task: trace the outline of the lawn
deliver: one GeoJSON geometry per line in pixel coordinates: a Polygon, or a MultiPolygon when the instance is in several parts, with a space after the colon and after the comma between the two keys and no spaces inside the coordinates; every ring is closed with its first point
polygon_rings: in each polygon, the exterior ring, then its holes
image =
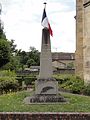
{"type": "Polygon", "coordinates": [[[90,97],[88,96],[77,95],[68,93],[61,93],[64,97],[68,99],[69,102],[68,103],[64,103],[50,104],[39,104],[27,105],[23,103],[23,99],[27,96],[29,96],[32,94],[26,91],[21,91],[21,92],[6,94],[8,95],[1,95],[0,98],[0,112],[90,112],[90,97]]]}

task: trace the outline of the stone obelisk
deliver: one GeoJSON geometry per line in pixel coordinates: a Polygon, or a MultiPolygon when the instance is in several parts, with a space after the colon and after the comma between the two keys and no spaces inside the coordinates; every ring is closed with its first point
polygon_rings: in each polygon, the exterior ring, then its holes
{"type": "Polygon", "coordinates": [[[40,63],[40,72],[38,80],[36,80],[35,85],[35,89],[36,89],[35,93],[38,94],[46,94],[44,95],[49,94],[57,94],[58,92],[58,84],[56,80],[52,77],[53,73],[52,66],[52,61],[51,48],[50,37],[49,30],[47,28],[43,28],[45,29],[42,29],[42,41],[41,48],[40,63]]]}
{"type": "Polygon", "coordinates": [[[51,46],[50,39],[49,30],[47,29],[43,29],[42,32],[42,40],[41,49],[40,62],[40,77],[39,75],[40,79],[44,79],[42,78],[47,79],[48,79],[52,77],[53,72],[52,71],[52,61],[51,50],[51,46]]]}

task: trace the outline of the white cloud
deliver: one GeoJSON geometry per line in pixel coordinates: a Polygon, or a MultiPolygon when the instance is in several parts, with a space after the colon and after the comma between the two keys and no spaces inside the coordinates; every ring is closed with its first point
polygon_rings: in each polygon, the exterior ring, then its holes
{"type": "MultiPolygon", "coordinates": [[[[44,0],[38,0],[38,2],[35,1],[37,0],[1,0],[2,6],[3,6],[2,19],[4,22],[4,26],[6,34],[8,39],[14,39],[16,43],[18,48],[24,50],[28,51],[30,46],[33,46],[39,50],[41,49],[41,32],[42,34],[41,20],[43,9],[43,4],[42,4],[44,0]]],[[[71,2],[65,2],[62,0],[61,1],[61,2],[58,0],[48,0],[47,10],[47,14],[52,27],[54,33],[54,37],[52,38],[51,39],[52,51],[56,51],[55,50],[54,48],[58,48],[58,51],[73,52],[75,51],[75,22],[74,18],[75,14],[75,9],[73,8],[75,0],[71,0],[71,2]],[[73,7],[72,5],[73,2],[73,7]]]]}

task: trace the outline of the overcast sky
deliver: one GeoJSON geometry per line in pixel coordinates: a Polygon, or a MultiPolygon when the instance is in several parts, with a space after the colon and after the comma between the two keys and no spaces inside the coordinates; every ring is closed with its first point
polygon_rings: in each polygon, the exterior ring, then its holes
{"type": "MultiPolygon", "coordinates": [[[[2,5],[2,15],[1,17],[4,24],[4,30],[8,39],[14,39],[18,49],[23,49],[21,50],[29,51],[30,46],[33,46],[40,51],[41,49],[41,43],[42,29],[41,22],[43,10],[44,7],[43,2],[45,2],[45,0],[0,0],[0,1],[2,5]]],[[[53,37],[51,37],[51,43],[52,51],[67,52],[75,52],[76,41],[75,34],[75,21],[74,16],[76,15],[75,8],[75,0],[47,0],[47,4],[46,8],[47,16],[48,18],[53,31],[53,37]]]]}

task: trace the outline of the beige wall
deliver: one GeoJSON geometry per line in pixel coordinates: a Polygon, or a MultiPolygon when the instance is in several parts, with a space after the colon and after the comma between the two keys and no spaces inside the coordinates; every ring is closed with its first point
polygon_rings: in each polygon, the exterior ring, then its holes
{"type": "Polygon", "coordinates": [[[89,2],[88,1],[90,2],[90,0],[76,0],[76,46],[75,61],[75,69],[76,75],[80,75],[79,76],[84,79],[85,83],[85,84],[90,83],[90,5],[85,3],[89,2]],[[84,4],[85,6],[82,5],[84,4]]]}
{"type": "Polygon", "coordinates": [[[53,67],[58,68],[66,68],[66,65],[63,63],[57,61],[53,61],[52,64],[53,67]]]}
{"type": "Polygon", "coordinates": [[[73,68],[75,68],[75,60],[57,60],[59,61],[54,61],[52,62],[52,66],[58,68],[67,68],[68,64],[73,63],[73,68]]]}
{"type": "Polygon", "coordinates": [[[76,75],[81,76],[79,77],[83,78],[83,0],[76,0],[76,45],[75,60],[75,71],[76,75]]]}
{"type": "Polygon", "coordinates": [[[84,56],[84,80],[86,84],[89,83],[90,83],[90,6],[88,6],[84,8],[84,25],[83,23],[84,27],[84,31],[83,36],[84,36],[84,40],[83,44],[84,44],[83,50],[84,56]]]}
{"type": "Polygon", "coordinates": [[[86,3],[90,1],[90,0],[83,0],[83,3],[86,3]]]}

